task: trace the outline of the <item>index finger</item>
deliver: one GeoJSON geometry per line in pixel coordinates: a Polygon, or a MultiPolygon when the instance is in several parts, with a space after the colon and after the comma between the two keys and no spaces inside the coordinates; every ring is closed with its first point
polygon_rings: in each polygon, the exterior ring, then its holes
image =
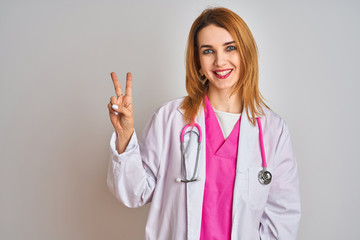
{"type": "Polygon", "coordinates": [[[122,96],[122,92],[120,84],[118,79],[115,73],[116,72],[111,72],[111,76],[113,83],[114,87],[117,97],[122,96]]]}
{"type": "Polygon", "coordinates": [[[132,94],[132,75],[129,71],[126,76],[126,87],[125,94],[126,96],[130,96],[131,98],[132,94]]]}

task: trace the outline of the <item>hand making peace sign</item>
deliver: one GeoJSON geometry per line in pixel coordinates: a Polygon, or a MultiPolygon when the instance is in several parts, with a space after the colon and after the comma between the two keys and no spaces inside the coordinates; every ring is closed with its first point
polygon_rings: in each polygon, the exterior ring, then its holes
{"type": "Polygon", "coordinates": [[[131,73],[127,73],[126,78],[126,86],[125,95],[122,94],[121,86],[115,73],[112,71],[111,76],[117,97],[113,96],[110,99],[110,103],[108,103],[108,107],[109,111],[110,119],[118,137],[118,152],[120,153],[124,151],[134,131],[133,127],[134,123],[133,113],[132,96],[132,77],[131,73]]]}

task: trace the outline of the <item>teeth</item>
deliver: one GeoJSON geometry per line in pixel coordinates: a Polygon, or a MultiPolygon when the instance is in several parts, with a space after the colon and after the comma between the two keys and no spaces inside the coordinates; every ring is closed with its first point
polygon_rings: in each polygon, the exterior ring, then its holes
{"type": "Polygon", "coordinates": [[[226,70],[228,71],[219,71],[221,72],[215,71],[215,72],[217,75],[224,76],[231,72],[231,70],[226,70]]]}

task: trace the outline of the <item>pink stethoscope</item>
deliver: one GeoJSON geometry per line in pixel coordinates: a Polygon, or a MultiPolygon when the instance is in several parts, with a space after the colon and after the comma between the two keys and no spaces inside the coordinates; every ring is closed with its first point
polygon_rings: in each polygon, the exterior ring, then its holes
{"type": "MultiPolygon", "coordinates": [[[[194,124],[187,124],[182,130],[180,138],[181,146],[181,171],[184,178],[185,179],[177,178],[176,180],[177,182],[190,183],[188,182],[200,181],[201,179],[196,177],[197,169],[198,167],[199,155],[201,147],[202,137],[202,131],[200,125],[196,123],[192,123],[194,124]],[[195,166],[194,170],[193,175],[190,179],[187,179],[187,177],[185,167],[184,140],[184,136],[186,133],[190,133],[193,132],[197,134],[198,136],[198,144],[196,158],[195,166]],[[191,131],[186,132],[187,127],[191,127],[191,128],[195,127],[197,128],[199,133],[196,132],[191,129],[191,131]]],[[[259,182],[264,185],[268,185],[271,181],[272,179],[272,175],[267,169],[267,165],[264,147],[263,138],[262,128],[260,118],[256,118],[257,120],[259,131],[259,136],[260,144],[262,159],[262,165],[263,169],[259,172],[258,177],[259,182]]]]}

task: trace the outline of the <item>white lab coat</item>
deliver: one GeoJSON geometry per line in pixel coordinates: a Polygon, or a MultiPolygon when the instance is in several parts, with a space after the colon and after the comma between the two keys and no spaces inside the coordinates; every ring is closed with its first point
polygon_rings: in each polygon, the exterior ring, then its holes
{"type": "MultiPolygon", "coordinates": [[[[136,133],[133,134],[125,152],[119,155],[116,150],[117,137],[115,131],[110,140],[111,152],[107,181],[109,188],[118,200],[128,207],[139,207],[151,201],[149,214],[146,226],[146,240],[199,240],[200,236],[205,175],[205,165],[206,139],[204,136],[200,154],[198,176],[202,180],[185,184],[177,182],[177,178],[182,178],[181,167],[180,135],[185,124],[183,120],[183,111],[179,108],[183,98],[166,103],[158,109],[148,122],[138,143],[136,133]]],[[[232,215],[232,239],[251,240],[271,240],[275,239],[286,240],[296,239],[301,210],[300,201],[299,184],[296,161],[293,152],[288,128],[282,119],[276,114],[264,107],[266,117],[261,117],[265,150],[268,167],[273,176],[272,182],[268,185],[261,185],[258,180],[258,173],[262,168],[262,161],[259,140],[259,131],[257,126],[253,126],[247,118],[246,111],[242,112],[234,189],[232,215]]],[[[185,135],[187,177],[191,178],[194,169],[196,156],[197,138],[196,133],[185,135]]],[[[206,136],[204,112],[202,106],[195,121],[202,127],[203,135],[206,136]]]]}

